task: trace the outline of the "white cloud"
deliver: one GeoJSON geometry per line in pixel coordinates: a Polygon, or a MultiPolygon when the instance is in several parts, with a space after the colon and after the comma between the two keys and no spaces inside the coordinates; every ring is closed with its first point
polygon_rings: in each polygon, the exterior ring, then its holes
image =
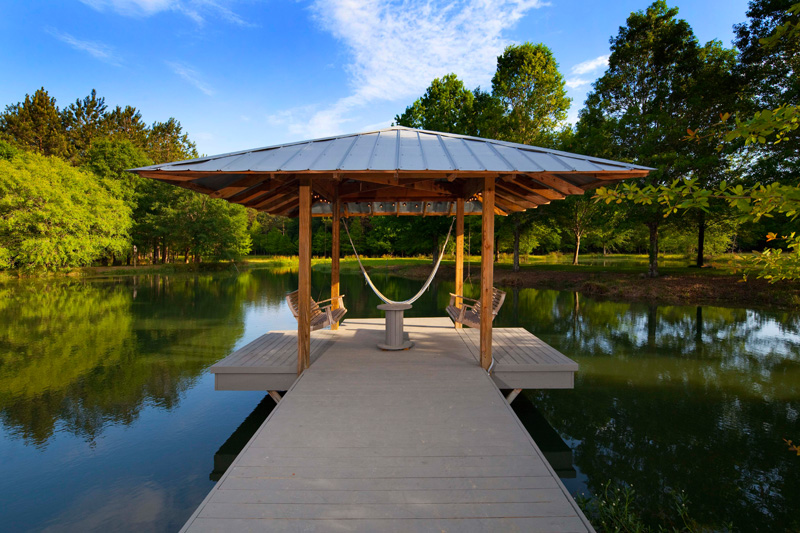
{"type": "Polygon", "coordinates": [[[80,40],[68,33],[63,32],[50,28],[46,28],[47,33],[77,50],[85,52],[97,59],[115,66],[119,66],[122,62],[112,47],[103,43],[91,41],[80,40]]]}
{"type": "Polygon", "coordinates": [[[351,94],[324,108],[305,113],[291,112],[293,120],[288,123],[289,133],[306,137],[331,135],[342,132],[342,126],[354,120],[347,117],[357,110],[377,101],[398,102],[418,97],[434,78],[454,72],[470,87],[488,85],[496,67],[496,58],[509,42],[503,34],[529,11],[547,4],[541,0],[463,0],[439,3],[428,0],[404,0],[400,2],[389,0],[316,0],[312,6],[313,13],[320,26],[344,44],[352,59],[346,68],[350,75],[351,94]]]}
{"type": "Polygon", "coordinates": [[[591,81],[586,79],[577,77],[568,78],[565,83],[566,86],[571,89],[578,89],[591,83],[591,81]]]}
{"type": "Polygon", "coordinates": [[[191,19],[199,26],[204,25],[207,17],[217,17],[241,26],[253,26],[251,22],[246,21],[225,4],[232,3],[225,0],[218,1],[212,0],[79,0],[85,4],[99,11],[111,10],[124,16],[137,17],[148,17],[162,12],[171,11],[180,13],[191,19]]]}
{"type": "Polygon", "coordinates": [[[596,71],[596,70],[607,67],[610,55],[602,55],[595,58],[579,63],[571,68],[571,73],[575,75],[581,75],[596,71]]]}
{"type": "Polygon", "coordinates": [[[568,78],[565,83],[568,88],[575,90],[580,89],[591,84],[591,80],[582,77],[583,75],[592,73],[601,69],[605,69],[608,65],[609,55],[602,55],[595,58],[587,60],[573,66],[570,70],[572,77],[568,78]]]}
{"type": "Polygon", "coordinates": [[[199,72],[187,64],[175,61],[165,61],[166,65],[170,67],[173,71],[176,74],[205,94],[209,96],[214,96],[215,92],[202,78],[199,72]]]}

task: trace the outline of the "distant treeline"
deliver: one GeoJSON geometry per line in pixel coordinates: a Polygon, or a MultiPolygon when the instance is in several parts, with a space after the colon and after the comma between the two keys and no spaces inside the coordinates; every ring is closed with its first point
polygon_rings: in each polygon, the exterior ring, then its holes
{"type": "MultiPolygon", "coordinates": [[[[510,46],[499,57],[490,90],[468,89],[454,73],[433,80],[424,94],[394,118],[396,124],[546,147],[656,167],[638,186],[669,186],[681,179],[693,178],[696,188],[711,190],[725,184],[781,183],[797,186],[800,169],[800,137],[790,127],[778,143],[766,138],[745,144],[745,139],[728,135],[738,122],[766,110],[795,110],[800,97],[798,12],[790,0],[751,0],[746,21],[734,27],[735,48],[726,48],[718,39],[701,44],[677,9],[660,0],[630,15],[612,38],[607,70],[593,83],[575,126],[563,124],[570,106],[565,79],[547,45],[527,43],[510,46]]],[[[197,157],[197,149],[176,119],[146,124],[134,106],[109,108],[95,92],[63,108],[42,88],[0,113],[0,269],[57,269],[93,264],[129,264],[135,259],[153,263],[236,258],[246,254],[285,255],[297,253],[298,221],[273,216],[124,172],[126,168],[197,157]]],[[[520,253],[572,252],[576,263],[581,248],[605,252],[650,252],[652,275],[657,275],[658,252],[683,252],[702,265],[704,256],[731,250],[757,250],[769,246],[767,234],[789,235],[795,224],[784,216],[746,220],[728,202],[710,195],[707,208],[680,210],[665,218],[663,204],[597,203],[590,192],[496,220],[496,251],[520,253]]],[[[350,219],[350,229],[359,254],[430,255],[442,242],[450,222],[446,217],[378,217],[350,219]]],[[[313,219],[313,253],[330,254],[331,219],[313,219]]],[[[480,217],[467,217],[466,241],[472,254],[480,251],[480,217]]],[[[342,252],[352,252],[343,232],[342,252]]]]}
{"type": "Polygon", "coordinates": [[[147,125],[138,110],[132,106],[109,108],[95,92],[61,109],[42,87],[21,102],[7,106],[0,118],[0,269],[53,270],[96,264],[131,264],[135,259],[152,263],[200,261],[205,258],[230,259],[250,252],[249,219],[245,208],[159,182],[126,173],[125,169],[198,156],[195,146],[175,118],[147,125]]]}

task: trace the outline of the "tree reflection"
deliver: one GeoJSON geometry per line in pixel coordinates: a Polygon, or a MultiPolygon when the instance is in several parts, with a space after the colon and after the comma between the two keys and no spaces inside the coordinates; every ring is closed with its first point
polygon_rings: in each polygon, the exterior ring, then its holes
{"type": "Polygon", "coordinates": [[[90,282],[69,280],[65,281],[10,283],[0,287],[0,417],[8,432],[36,445],[45,445],[58,427],[91,441],[109,424],[131,424],[145,404],[171,410],[207,367],[229,352],[244,331],[244,303],[259,300],[279,305],[285,293],[279,281],[264,272],[239,275],[149,276],[90,282]]]}
{"type": "Polygon", "coordinates": [[[596,301],[581,296],[579,307],[570,293],[520,290],[517,314],[502,316],[503,325],[522,325],[581,364],[574,390],[530,392],[529,396],[568,442],[575,442],[575,463],[588,478],[588,489],[595,492],[607,479],[633,483],[652,522],[656,525],[672,505],[666,489],[684,489],[692,502],[692,515],[703,523],[718,527],[730,521],[741,531],[794,531],[800,529],[797,513],[800,499],[793,482],[800,477],[800,461],[785,451],[781,437],[796,434],[800,401],[800,341],[797,316],[727,308],[665,307],[596,301]]]}

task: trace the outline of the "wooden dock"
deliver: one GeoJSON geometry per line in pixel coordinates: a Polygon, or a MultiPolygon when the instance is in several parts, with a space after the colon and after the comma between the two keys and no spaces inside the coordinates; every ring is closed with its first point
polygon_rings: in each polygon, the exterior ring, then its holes
{"type": "MultiPolygon", "coordinates": [[[[495,359],[492,378],[498,387],[514,389],[571,389],[574,385],[574,373],[578,371],[577,364],[536,337],[523,328],[494,328],[493,333],[493,352],[495,359]]],[[[263,335],[211,367],[210,371],[215,374],[215,386],[217,390],[288,390],[297,378],[297,331],[275,331],[263,335]]],[[[459,358],[470,364],[479,362],[479,330],[468,328],[456,330],[450,318],[405,319],[406,332],[413,335],[415,340],[424,338],[428,342],[441,341],[441,347],[451,357],[459,358]]],[[[312,364],[333,345],[342,343],[347,336],[328,330],[318,330],[311,334],[311,358],[312,364]]],[[[342,328],[350,330],[356,328],[383,331],[384,319],[348,319],[342,328]]]]}
{"type": "MultiPolygon", "coordinates": [[[[294,384],[184,527],[183,531],[401,531],[541,531],[584,532],[593,530],[495,384],[477,362],[469,348],[470,332],[456,332],[448,319],[411,319],[406,319],[406,330],[416,346],[405,352],[383,352],[374,347],[383,340],[383,320],[347,320],[339,331],[312,334],[312,355],[316,346],[316,359],[294,384]]],[[[507,356],[515,361],[521,352],[509,351],[507,356]]]]}

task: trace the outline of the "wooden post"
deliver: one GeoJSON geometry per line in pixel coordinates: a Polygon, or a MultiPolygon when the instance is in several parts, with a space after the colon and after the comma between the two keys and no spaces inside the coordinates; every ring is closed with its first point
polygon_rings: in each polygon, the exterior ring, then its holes
{"type": "Polygon", "coordinates": [[[480,325],[480,362],[483,369],[488,371],[492,360],[492,335],[493,273],[494,245],[494,216],[495,194],[495,177],[485,177],[482,198],[482,242],[481,265],[481,302],[480,325]]]}
{"type": "MultiPolygon", "coordinates": [[[[331,277],[331,287],[332,309],[339,309],[339,304],[338,297],[340,293],[340,202],[337,188],[332,205],[332,226],[331,277]]],[[[332,330],[338,330],[339,324],[340,323],[336,322],[330,325],[332,330]]]]}
{"type": "MultiPolygon", "coordinates": [[[[454,292],[458,295],[463,295],[464,268],[464,204],[465,202],[463,198],[458,198],[456,202],[456,221],[455,244],[455,287],[454,292]]],[[[461,308],[462,302],[461,298],[456,298],[455,304],[457,308],[461,308]]],[[[455,329],[461,329],[462,325],[456,322],[455,329]]]]}
{"type": "Polygon", "coordinates": [[[311,193],[310,178],[304,177],[300,179],[299,192],[299,269],[298,282],[299,288],[298,301],[298,376],[310,366],[310,311],[311,289],[311,193]]]}

